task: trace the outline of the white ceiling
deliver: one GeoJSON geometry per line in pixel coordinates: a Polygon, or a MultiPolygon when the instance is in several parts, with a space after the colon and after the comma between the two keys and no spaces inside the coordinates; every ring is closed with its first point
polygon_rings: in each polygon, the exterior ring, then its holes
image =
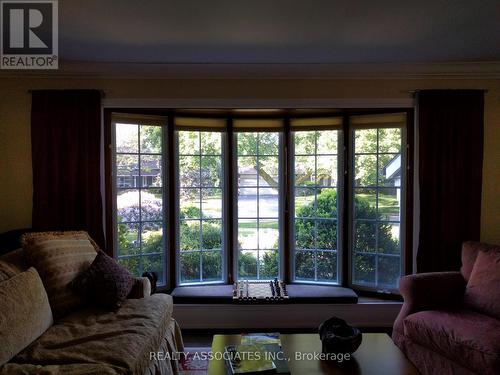
{"type": "Polygon", "coordinates": [[[107,62],[178,63],[292,63],[311,64],[401,62],[431,62],[500,60],[500,0],[424,0],[416,1],[394,0],[365,1],[345,0],[255,0],[251,1],[227,0],[122,0],[118,1],[88,0],[61,0],[59,4],[60,57],[64,60],[107,62]]]}

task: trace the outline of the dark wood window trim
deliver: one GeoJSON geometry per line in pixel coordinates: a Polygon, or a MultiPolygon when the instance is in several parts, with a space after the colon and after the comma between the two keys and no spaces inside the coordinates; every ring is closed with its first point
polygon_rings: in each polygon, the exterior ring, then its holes
{"type": "MultiPolygon", "coordinates": [[[[309,118],[334,116],[343,118],[342,133],[343,133],[344,173],[343,206],[341,212],[343,222],[347,223],[351,203],[349,198],[351,162],[347,154],[350,140],[349,116],[363,114],[406,113],[407,122],[406,127],[406,152],[405,217],[405,247],[401,253],[404,257],[403,274],[411,274],[413,267],[413,238],[414,128],[414,108],[347,109],[333,111],[330,116],[327,112],[300,114],[287,109],[275,115],[247,114],[239,114],[228,111],[220,114],[202,113],[185,113],[181,110],[167,109],[104,108],[103,113],[104,128],[105,214],[106,247],[115,253],[113,218],[113,182],[112,113],[119,113],[166,116],[167,120],[165,136],[167,160],[167,184],[166,188],[168,200],[167,222],[168,228],[166,256],[167,262],[167,284],[164,289],[171,290],[176,286],[177,263],[176,254],[176,210],[171,197],[175,189],[175,157],[173,120],[175,115],[205,118],[227,118],[226,137],[227,150],[233,150],[234,146],[233,119],[244,118],[277,118],[284,119],[283,140],[285,156],[284,175],[285,196],[283,233],[285,238],[282,254],[284,259],[282,277],[287,282],[291,282],[291,253],[292,245],[290,237],[290,198],[291,194],[289,181],[291,170],[289,150],[291,139],[290,118],[309,118]]],[[[228,210],[225,227],[227,244],[226,253],[227,282],[231,285],[234,281],[235,256],[234,243],[234,205],[233,166],[235,158],[231,151],[225,155],[227,187],[226,197],[228,210]]],[[[341,279],[338,285],[349,286],[349,239],[348,225],[344,224],[342,230],[343,236],[341,262],[341,279]]],[[[380,293],[369,291],[359,291],[363,295],[376,295],[380,297],[380,293]]],[[[389,293],[386,298],[401,298],[397,295],[389,293]]]]}

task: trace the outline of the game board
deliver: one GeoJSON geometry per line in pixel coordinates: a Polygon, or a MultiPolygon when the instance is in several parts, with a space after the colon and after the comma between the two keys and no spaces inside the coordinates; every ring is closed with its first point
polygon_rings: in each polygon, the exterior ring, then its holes
{"type": "Polygon", "coordinates": [[[247,301],[256,300],[285,300],[289,298],[285,283],[281,280],[275,279],[270,281],[248,281],[250,280],[239,281],[234,284],[233,293],[233,300],[247,301]]]}

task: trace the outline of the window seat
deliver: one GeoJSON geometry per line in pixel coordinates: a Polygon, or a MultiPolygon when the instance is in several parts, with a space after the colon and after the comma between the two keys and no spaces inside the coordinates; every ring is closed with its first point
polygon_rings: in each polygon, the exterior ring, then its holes
{"type": "Polygon", "coordinates": [[[272,301],[266,300],[248,301],[241,301],[233,300],[232,295],[233,285],[217,285],[187,286],[177,287],[170,293],[174,300],[174,304],[191,304],[193,303],[222,304],[226,303],[231,304],[307,304],[311,303],[332,304],[350,304],[348,303],[356,304],[358,301],[358,296],[352,289],[336,286],[292,284],[286,286],[290,299],[283,301],[272,301]]]}

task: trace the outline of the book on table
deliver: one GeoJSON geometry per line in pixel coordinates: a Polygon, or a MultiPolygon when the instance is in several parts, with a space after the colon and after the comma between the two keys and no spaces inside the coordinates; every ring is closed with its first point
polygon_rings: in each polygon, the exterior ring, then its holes
{"type": "Polygon", "coordinates": [[[276,344],[281,345],[280,334],[276,332],[270,333],[245,333],[241,334],[241,344],[276,344]]]}
{"type": "Polygon", "coordinates": [[[281,346],[280,333],[249,333],[241,335],[241,344],[228,346],[225,348],[226,362],[229,374],[279,374],[283,375],[290,374],[288,363],[288,359],[286,358],[281,346]]]}
{"type": "Polygon", "coordinates": [[[234,345],[226,346],[224,356],[225,354],[226,363],[230,374],[272,374],[276,373],[276,366],[270,356],[266,353],[266,349],[262,345],[248,344],[242,345],[234,345]]]}

